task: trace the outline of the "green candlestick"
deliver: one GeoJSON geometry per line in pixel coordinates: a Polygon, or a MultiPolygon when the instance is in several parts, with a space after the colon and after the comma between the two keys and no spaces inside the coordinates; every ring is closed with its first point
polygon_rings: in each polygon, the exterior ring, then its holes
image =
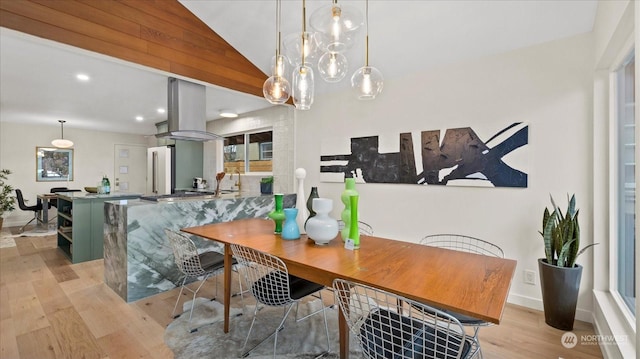
{"type": "Polygon", "coordinates": [[[349,239],[353,240],[354,244],[354,249],[358,249],[360,246],[360,236],[358,223],[358,205],[359,195],[352,195],[349,197],[350,207],[350,220],[349,239]]]}

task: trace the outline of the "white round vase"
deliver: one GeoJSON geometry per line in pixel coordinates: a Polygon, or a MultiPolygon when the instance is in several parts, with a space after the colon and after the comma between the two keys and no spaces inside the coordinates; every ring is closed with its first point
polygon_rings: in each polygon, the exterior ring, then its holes
{"type": "Polygon", "coordinates": [[[339,230],[337,221],[329,216],[333,206],[333,200],[326,198],[314,198],[312,201],[312,208],[316,215],[308,219],[306,223],[305,229],[308,236],[310,238],[318,245],[326,245],[337,236],[339,230]]]}

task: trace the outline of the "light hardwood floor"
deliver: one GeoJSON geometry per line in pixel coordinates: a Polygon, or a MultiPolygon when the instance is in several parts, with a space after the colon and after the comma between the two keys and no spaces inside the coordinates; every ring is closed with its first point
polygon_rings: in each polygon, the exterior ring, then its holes
{"type": "MultiPolygon", "coordinates": [[[[15,238],[16,247],[0,248],[0,359],[94,358],[155,358],[173,358],[173,354],[163,341],[164,330],[172,319],[170,315],[178,292],[174,290],[132,303],[126,303],[103,283],[103,260],[98,260],[72,265],[56,247],[56,236],[15,238]]],[[[577,359],[602,358],[599,346],[580,343],[573,349],[563,348],[560,339],[564,332],[545,325],[543,313],[514,305],[507,305],[501,325],[481,328],[480,337],[485,358],[552,358],[577,359]]],[[[577,322],[573,331],[578,337],[594,333],[591,323],[577,322]]],[[[212,283],[203,286],[204,293],[211,293],[214,289],[212,283]]]]}

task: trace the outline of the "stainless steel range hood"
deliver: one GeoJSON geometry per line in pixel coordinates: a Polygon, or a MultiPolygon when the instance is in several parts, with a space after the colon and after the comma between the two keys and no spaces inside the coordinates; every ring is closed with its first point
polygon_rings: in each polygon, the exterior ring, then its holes
{"type": "Polygon", "coordinates": [[[206,91],[205,86],[171,77],[168,81],[168,131],[163,133],[156,134],[156,138],[197,141],[205,141],[220,140],[224,138],[214,133],[206,132],[206,91]]]}

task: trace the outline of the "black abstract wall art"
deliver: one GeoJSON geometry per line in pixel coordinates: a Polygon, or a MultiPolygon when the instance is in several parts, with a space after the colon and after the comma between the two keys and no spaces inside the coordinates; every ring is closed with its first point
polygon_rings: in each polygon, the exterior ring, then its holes
{"type": "Polygon", "coordinates": [[[335,146],[323,145],[321,159],[321,181],[343,181],[347,177],[355,177],[358,182],[371,183],[395,183],[429,185],[446,185],[496,187],[527,187],[528,182],[526,152],[528,141],[528,125],[518,121],[481,139],[471,127],[422,131],[418,133],[400,133],[397,143],[398,152],[380,153],[379,136],[357,137],[350,139],[350,153],[335,153],[335,146]]]}

